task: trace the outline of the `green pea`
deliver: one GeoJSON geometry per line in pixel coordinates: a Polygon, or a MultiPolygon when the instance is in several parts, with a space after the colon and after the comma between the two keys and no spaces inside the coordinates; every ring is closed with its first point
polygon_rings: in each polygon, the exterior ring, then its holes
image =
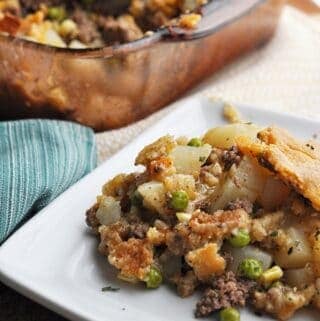
{"type": "Polygon", "coordinates": [[[199,147],[203,145],[203,143],[200,138],[193,138],[189,141],[188,146],[196,147],[199,147]]]}
{"type": "Polygon", "coordinates": [[[185,191],[181,190],[182,191],[177,191],[172,194],[172,199],[171,197],[170,204],[171,208],[172,208],[177,211],[183,211],[187,208],[189,200],[188,194],[185,191]]]}
{"type": "Polygon", "coordinates": [[[158,288],[162,282],[163,279],[162,278],[161,272],[156,268],[152,266],[145,280],[147,288],[158,288]]]}
{"type": "Polygon", "coordinates": [[[49,7],[48,10],[47,15],[49,19],[54,20],[61,21],[65,19],[66,19],[67,15],[65,8],[61,6],[58,6],[54,7],[49,7]]]}
{"type": "Polygon", "coordinates": [[[255,260],[257,259],[248,258],[246,259],[245,259],[240,263],[238,268],[238,272],[240,275],[249,279],[254,280],[258,279],[262,274],[263,273],[263,269],[261,261],[255,260]]]}
{"type": "Polygon", "coordinates": [[[251,241],[249,233],[245,230],[243,229],[239,229],[237,233],[237,234],[231,236],[228,240],[229,243],[234,247],[239,248],[247,246],[250,242],[251,241]]]}
{"type": "Polygon", "coordinates": [[[240,321],[240,313],[235,308],[229,307],[230,308],[226,308],[222,310],[221,310],[219,315],[220,317],[220,321],[240,321]]]}

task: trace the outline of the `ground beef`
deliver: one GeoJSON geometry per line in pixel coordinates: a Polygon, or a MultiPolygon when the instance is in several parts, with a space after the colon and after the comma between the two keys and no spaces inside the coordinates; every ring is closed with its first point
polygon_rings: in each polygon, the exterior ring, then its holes
{"type": "Polygon", "coordinates": [[[146,234],[149,228],[149,225],[146,223],[133,223],[135,224],[130,224],[130,226],[129,237],[133,237],[135,238],[142,239],[146,237],[146,234]]]}
{"type": "Polygon", "coordinates": [[[105,1],[107,0],[94,0],[90,8],[94,11],[98,13],[102,13],[106,15],[117,15],[125,11],[129,6],[131,1],[129,0],[105,1]]]}
{"type": "Polygon", "coordinates": [[[76,8],[73,13],[71,17],[76,23],[78,27],[78,39],[84,43],[87,44],[91,43],[96,40],[101,38],[98,29],[96,25],[90,18],[86,11],[85,11],[80,8],[76,8]]]}
{"type": "Polygon", "coordinates": [[[184,255],[188,250],[189,248],[188,239],[188,235],[183,235],[183,233],[180,233],[175,231],[171,231],[167,233],[166,240],[166,246],[167,244],[169,250],[175,255],[180,256],[184,255]]]}
{"type": "Polygon", "coordinates": [[[246,300],[248,299],[249,295],[255,284],[255,282],[237,279],[233,272],[230,271],[215,279],[211,287],[207,289],[202,297],[196,306],[195,317],[203,317],[208,315],[217,310],[228,307],[233,306],[245,306],[246,300]]]}
{"type": "Polygon", "coordinates": [[[121,211],[124,213],[128,213],[130,211],[131,207],[131,201],[129,195],[125,194],[121,199],[120,201],[121,211]]]}
{"type": "Polygon", "coordinates": [[[123,15],[117,18],[110,16],[104,16],[100,15],[96,20],[97,25],[102,35],[104,41],[108,44],[119,43],[123,43],[133,41],[143,37],[143,33],[134,20],[132,16],[128,15],[123,15]]]}
{"type": "Polygon", "coordinates": [[[62,0],[20,0],[21,6],[23,10],[23,11],[28,12],[37,10],[40,6],[42,4],[46,5],[47,6],[53,6],[62,5],[66,2],[62,0]]]}
{"type": "Polygon", "coordinates": [[[194,292],[199,282],[196,276],[193,271],[188,271],[185,275],[180,277],[177,282],[177,291],[180,296],[184,298],[192,295],[194,292]]]}
{"type": "Polygon", "coordinates": [[[239,150],[236,146],[232,146],[231,148],[222,152],[221,159],[224,165],[224,170],[229,170],[233,164],[239,165],[238,164],[240,163],[242,156],[241,152],[239,150]]]}
{"type": "MultiPolygon", "coordinates": [[[[177,284],[182,274],[182,264],[183,258],[179,256],[177,256],[170,252],[170,250],[160,246],[161,247],[157,247],[157,250],[156,255],[158,255],[157,259],[164,278],[170,282],[177,284]]],[[[189,266],[189,270],[191,269],[189,266]]]]}
{"type": "Polygon", "coordinates": [[[237,199],[234,201],[232,201],[227,204],[225,208],[225,210],[234,210],[241,209],[245,210],[248,214],[251,214],[253,211],[253,205],[249,200],[245,199],[237,199]]]}
{"type": "Polygon", "coordinates": [[[95,230],[99,227],[100,224],[96,216],[96,213],[99,207],[99,204],[97,203],[90,208],[86,211],[86,221],[87,225],[95,230]]]}
{"type": "Polygon", "coordinates": [[[206,199],[204,199],[200,200],[195,203],[194,205],[194,209],[196,210],[200,210],[206,212],[210,212],[211,202],[211,201],[212,200],[204,198],[206,199]]]}
{"type": "Polygon", "coordinates": [[[227,252],[222,252],[221,255],[223,257],[226,262],[226,266],[230,266],[234,260],[233,255],[232,257],[231,253],[227,252]]]}

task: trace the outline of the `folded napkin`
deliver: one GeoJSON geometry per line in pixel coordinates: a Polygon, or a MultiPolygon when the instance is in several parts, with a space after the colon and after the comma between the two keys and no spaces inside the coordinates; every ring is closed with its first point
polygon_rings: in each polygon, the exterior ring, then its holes
{"type": "Polygon", "coordinates": [[[96,151],[94,135],[92,129],[68,122],[48,120],[24,120],[22,121],[0,122],[0,243],[4,241],[13,231],[35,213],[45,206],[70,186],[93,169],[96,165],[96,151]]]}

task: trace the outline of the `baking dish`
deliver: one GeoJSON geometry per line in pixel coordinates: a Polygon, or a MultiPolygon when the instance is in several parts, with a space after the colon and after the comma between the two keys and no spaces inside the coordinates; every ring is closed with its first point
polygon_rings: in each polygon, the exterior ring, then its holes
{"type": "Polygon", "coordinates": [[[149,36],[131,43],[94,49],[64,49],[51,47],[0,34],[0,119],[16,119],[33,117],[67,119],[92,127],[95,131],[100,131],[123,126],[142,118],[159,109],[180,96],[193,86],[240,55],[261,45],[269,40],[275,31],[284,0],[214,0],[202,8],[203,17],[197,29],[189,31],[177,28],[163,28],[149,36]]]}

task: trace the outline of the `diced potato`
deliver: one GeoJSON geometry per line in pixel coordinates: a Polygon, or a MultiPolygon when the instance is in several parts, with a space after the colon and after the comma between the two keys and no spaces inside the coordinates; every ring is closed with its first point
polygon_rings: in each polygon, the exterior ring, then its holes
{"type": "Polygon", "coordinates": [[[312,261],[312,253],[310,244],[303,231],[295,227],[291,227],[286,231],[288,238],[286,246],[281,247],[279,250],[274,252],[274,257],[276,264],[283,268],[287,269],[291,269],[302,268],[308,263],[312,261]]]}
{"type": "Polygon", "coordinates": [[[285,280],[288,284],[289,285],[293,287],[297,287],[298,289],[302,289],[314,282],[315,278],[314,273],[310,265],[308,265],[303,268],[297,269],[290,269],[285,271],[284,276],[285,280]]]}
{"type": "Polygon", "coordinates": [[[72,49],[84,49],[88,48],[85,44],[76,39],[75,39],[70,42],[68,47],[72,49]]]}
{"type": "Polygon", "coordinates": [[[170,155],[173,161],[174,166],[179,174],[187,174],[195,176],[198,176],[200,172],[200,168],[206,161],[210,154],[212,149],[209,144],[205,144],[199,147],[185,146],[180,145],[175,148],[171,151],[170,155]]]}
{"type": "Polygon", "coordinates": [[[262,262],[263,270],[267,270],[271,266],[273,259],[271,255],[269,253],[262,250],[261,249],[250,245],[242,248],[236,248],[229,246],[225,246],[224,249],[225,251],[230,253],[233,259],[230,263],[227,268],[235,273],[237,273],[238,268],[240,263],[245,259],[250,258],[255,259],[262,262]]]}
{"type": "Polygon", "coordinates": [[[208,280],[212,276],[221,274],[225,269],[226,263],[223,257],[218,254],[218,247],[216,243],[210,243],[199,249],[189,252],[186,256],[186,260],[189,265],[192,266],[197,277],[201,280],[208,280]]]}
{"type": "Polygon", "coordinates": [[[240,163],[236,171],[230,171],[229,174],[224,181],[223,180],[214,193],[212,200],[212,210],[222,209],[231,201],[238,199],[246,198],[252,202],[256,201],[262,193],[267,178],[269,174],[252,159],[248,157],[244,157],[240,163]]]}
{"type": "Polygon", "coordinates": [[[58,29],[59,34],[63,37],[75,37],[78,33],[78,29],[76,24],[73,20],[69,19],[65,19],[60,25],[58,29]]]}
{"type": "Polygon", "coordinates": [[[165,178],[164,183],[165,187],[168,191],[172,193],[176,191],[182,190],[186,192],[188,194],[189,198],[190,199],[194,199],[196,195],[195,178],[191,175],[179,174],[175,174],[165,178]]]}
{"type": "Polygon", "coordinates": [[[141,185],[138,187],[138,191],[141,195],[143,199],[143,205],[147,208],[151,210],[159,212],[161,214],[165,214],[164,210],[166,202],[166,191],[163,183],[155,181],[151,181],[141,185]]]}
{"type": "Polygon", "coordinates": [[[121,211],[120,202],[115,199],[115,198],[108,196],[102,196],[99,203],[99,207],[96,213],[96,216],[101,224],[104,225],[108,225],[112,224],[116,222],[120,219],[121,215],[121,211]]]}
{"type": "Polygon", "coordinates": [[[47,21],[38,24],[34,23],[32,24],[30,29],[27,35],[35,41],[40,43],[62,48],[67,47],[65,43],[58,33],[55,31],[53,26],[51,22],[47,21]]]}
{"type": "Polygon", "coordinates": [[[210,129],[205,135],[203,139],[204,142],[210,144],[211,146],[223,149],[227,149],[235,145],[236,145],[236,137],[243,136],[248,137],[254,139],[257,137],[257,133],[262,129],[257,126],[253,124],[236,123],[210,129]]]}
{"type": "Polygon", "coordinates": [[[311,233],[310,238],[309,238],[312,245],[312,261],[314,266],[314,270],[317,277],[320,277],[320,235],[318,227],[316,230],[311,233]]]}

